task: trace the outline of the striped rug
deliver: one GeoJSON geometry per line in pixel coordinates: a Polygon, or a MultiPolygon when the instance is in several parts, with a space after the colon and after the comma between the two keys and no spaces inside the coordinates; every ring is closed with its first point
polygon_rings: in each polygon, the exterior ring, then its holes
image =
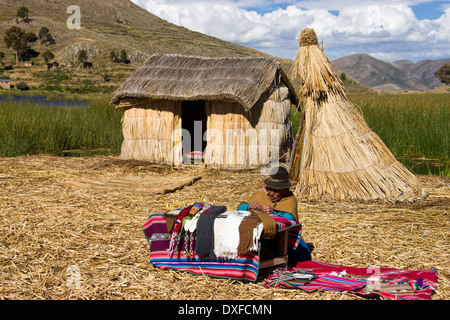
{"type": "Polygon", "coordinates": [[[437,269],[412,271],[413,270],[402,270],[390,268],[361,268],[335,265],[313,261],[305,261],[299,263],[293,268],[275,270],[267,279],[265,283],[265,287],[280,287],[301,289],[310,292],[318,290],[335,291],[348,291],[365,297],[380,296],[386,299],[397,300],[430,300],[437,287],[438,276],[437,269]],[[410,286],[412,292],[404,294],[397,294],[386,291],[370,291],[364,290],[367,284],[367,278],[376,274],[378,276],[383,279],[386,288],[390,285],[394,285],[405,284],[410,286]],[[300,283],[288,276],[298,272],[312,272],[318,277],[309,283],[300,283]]]}
{"type": "MultiPolygon", "coordinates": [[[[227,278],[243,280],[256,281],[259,272],[260,252],[250,253],[239,256],[235,259],[209,259],[201,258],[194,253],[192,257],[187,255],[186,249],[190,245],[185,240],[185,233],[183,232],[178,235],[177,240],[178,245],[172,257],[168,252],[171,234],[168,233],[165,219],[163,219],[163,212],[151,214],[143,226],[143,231],[150,247],[150,262],[156,267],[162,269],[174,269],[188,272],[199,275],[206,275],[221,278],[227,278]]],[[[274,218],[277,222],[277,228],[278,232],[284,230],[289,229],[288,240],[288,247],[296,249],[301,238],[301,225],[297,222],[281,218],[274,218]]],[[[191,246],[195,248],[195,243],[191,246]]]]}

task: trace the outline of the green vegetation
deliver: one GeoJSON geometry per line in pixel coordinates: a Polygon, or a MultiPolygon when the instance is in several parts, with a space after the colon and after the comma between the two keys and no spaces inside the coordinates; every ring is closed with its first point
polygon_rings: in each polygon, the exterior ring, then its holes
{"type": "Polygon", "coordinates": [[[54,58],[54,55],[51,51],[47,50],[46,51],[41,54],[43,55],[41,55],[45,62],[48,63],[54,58]]]}
{"type": "Polygon", "coordinates": [[[397,157],[437,159],[443,161],[449,159],[450,94],[431,94],[418,93],[414,94],[390,95],[349,95],[349,99],[360,108],[370,128],[377,133],[393,153],[397,157]]]}
{"type": "Polygon", "coordinates": [[[17,20],[18,22],[23,21],[27,22],[28,21],[29,9],[27,7],[23,6],[21,6],[18,10],[16,14],[17,17],[21,19],[22,20],[17,20]]]}
{"type": "Polygon", "coordinates": [[[40,40],[40,43],[53,44],[55,43],[55,40],[51,34],[49,29],[47,27],[43,26],[39,31],[39,32],[38,36],[40,40]]]}
{"type": "Polygon", "coordinates": [[[110,58],[112,62],[117,63],[121,63],[128,64],[130,63],[130,59],[129,61],[128,56],[126,50],[122,49],[119,54],[115,51],[113,49],[110,53],[110,58]]]}
{"type": "Polygon", "coordinates": [[[37,36],[32,32],[23,31],[20,27],[13,26],[6,30],[4,38],[4,42],[8,48],[12,48],[16,53],[16,65],[20,61],[26,61],[33,57],[37,56],[37,52],[31,49],[30,45],[38,40],[37,36]]]}
{"type": "MultiPolygon", "coordinates": [[[[110,94],[103,94],[103,98],[96,100],[88,107],[59,108],[40,106],[24,103],[0,102],[0,156],[7,157],[28,154],[60,154],[69,150],[107,150],[103,153],[118,155],[123,141],[121,123],[123,110],[117,110],[109,105],[110,94]]],[[[415,173],[433,173],[450,177],[449,135],[450,111],[450,93],[416,93],[398,95],[356,94],[348,94],[349,98],[362,112],[366,121],[373,131],[376,132],[396,157],[415,173]],[[428,171],[419,170],[415,159],[427,160],[428,171]],[[429,169],[436,164],[435,170],[429,169]]],[[[299,127],[301,112],[292,107],[291,112],[292,126],[295,135],[299,127]]],[[[54,98],[60,99],[69,99],[69,93],[64,92],[54,98]]]]}
{"type": "Polygon", "coordinates": [[[74,150],[84,150],[101,149],[110,154],[119,154],[122,140],[121,118],[124,112],[109,105],[109,100],[104,99],[93,103],[88,107],[56,107],[40,106],[28,103],[0,102],[0,156],[7,157],[29,154],[61,154],[65,151],[74,150]]]}
{"type": "Polygon", "coordinates": [[[19,82],[16,86],[16,88],[22,91],[25,91],[30,89],[28,85],[26,84],[28,83],[23,82],[19,82]]]}
{"type": "Polygon", "coordinates": [[[450,84],[450,63],[449,65],[448,63],[443,66],[437,71],[434,74],[440,81],[446,85],[450,84]]]}
{"type": "Polygon", "coordinates": [[[301,110],[299,110],[293,105],[291,105],[290,111],[290,115],[292,128],[294,139],[298,131],[300,125],[301,119],[301,110]]]}
{"type": "Polygon", "coordinates": [[[398,95],[379,95],[357,94],[349,95],[349,99],[360,108],[366,121],[372,130],[377,133],[394,155],[398,159],[414,172],[416,166],[420,163],[431,171],[431,167],[439,164],[437,170],[445,175],[450,177],[448,169],[450,162],[449,149],[450,95],[446,93],[411,93],[398,95]]]}

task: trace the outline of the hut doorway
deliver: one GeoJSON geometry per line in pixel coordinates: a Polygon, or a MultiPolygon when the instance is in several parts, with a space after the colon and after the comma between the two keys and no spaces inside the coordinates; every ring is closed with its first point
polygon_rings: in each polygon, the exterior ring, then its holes
{"type": "Polygon", "coordinates": [[[197,100],[195,101],[182,101],[181,112],[181,123],[183,131],[182,142],[182,147],[183,163],[195,163],[199,164],[203,162],[204,158],[204,153],[206,146],[206,139],[203,139],[207,126],[207,117],[205,108],[206,104],[206,100],[197,100]]]}

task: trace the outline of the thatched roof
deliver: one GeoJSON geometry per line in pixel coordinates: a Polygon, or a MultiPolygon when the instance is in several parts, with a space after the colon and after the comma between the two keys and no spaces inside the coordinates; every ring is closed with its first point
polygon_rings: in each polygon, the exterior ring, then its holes
{"type": "Polygon", "coordinates": [[[298,100],[295,92],[277,60],[263,57],[233,58],[210,58],[167,54],[163,55],[153,55],[125,81],[115,94],[110,103],[120,107],[120,101],[127,101],[131,99],[158,100],[162,99],[177,100],[231,100],[240,103],[246,111],[250,110],[265,92],[276,85],[281,80],[289,89],[292,102],[296,105],[298,100]]]}

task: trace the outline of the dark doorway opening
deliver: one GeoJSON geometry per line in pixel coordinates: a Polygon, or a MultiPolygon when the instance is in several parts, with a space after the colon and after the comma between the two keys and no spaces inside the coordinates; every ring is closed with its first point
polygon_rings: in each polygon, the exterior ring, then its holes
{"type": "Polygon", "coordinates": [[[182,141],[182,147],[183,163],[194,163],[198,164],[203,162],[204,156],[204,151],[206,147],[206,142],[203,138],[206,131],[207,117],[205,108],[206,104],[206,100],[199,100],[195,101],[182,101],[182,118],[181,120],[183,132],[182,141]]]}

